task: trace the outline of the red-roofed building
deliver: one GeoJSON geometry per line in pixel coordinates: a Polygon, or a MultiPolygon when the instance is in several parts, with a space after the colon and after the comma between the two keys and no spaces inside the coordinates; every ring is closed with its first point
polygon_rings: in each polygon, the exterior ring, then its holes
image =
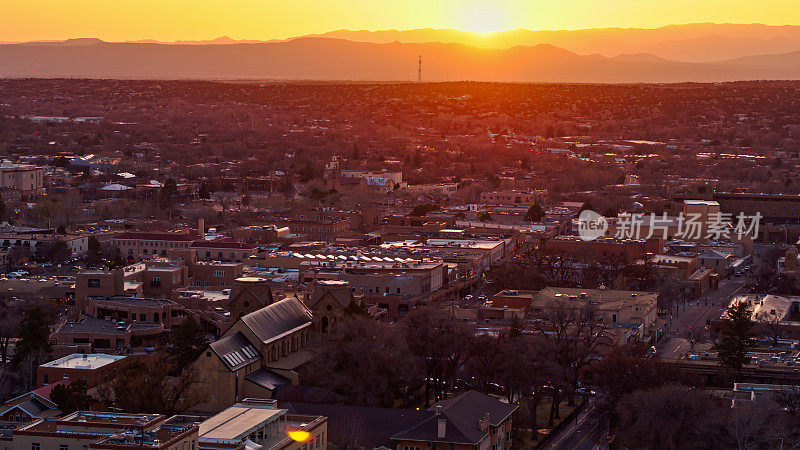
{"type": "Polygon", "coordinates": [[[39,388],[8,400],[0,409],[0,426],[11,427],[37,419],[47,417],[54,417],[60,414],[57,404],[53,402],[50,396],[53,388],[58,385],[67,386],[71,382],[66,379],[61,379],[56,382],[39,388]]]}

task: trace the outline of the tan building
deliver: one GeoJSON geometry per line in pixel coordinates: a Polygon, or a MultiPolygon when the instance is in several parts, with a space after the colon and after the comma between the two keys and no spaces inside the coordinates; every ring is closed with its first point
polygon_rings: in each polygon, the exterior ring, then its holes
{"type": "Polygon", "coordinates": [[[546,315],[549,310],[563,304],[593,307],[597,309],[600,321],[610,327],[628,327],[636,329],[635,338],[642,340],[651,338],[657,339],[661,324],[657,316],[657,306],[658,294],[649,292],[612,290],[606,289],[591,289],[552,287],[546,287],[535,296],[531,307],[533,317],[546,315]]]}
{"type": "Polygon", "coordinates": [[[247,448],[259,448],[263,450],[314,450],[327,448],[327,419],[323,416],[289,414],[287,409],[278,409],[276,400],[245,398],[199,424],[199,441],[200,449],[221,449],[220,444],[227,447],[247,444],[247,448]]]}
{"type": "Polygon", "coordinates": [[[38,166],[18,164],[2,163],[0,166],[0,190],[17,191],[21,197],[26,197],[44,193],[44,169],[38,166]]]}
{"type": "Polygon", "coordinates": [[[218,411],[244,398],[271,398],[274,391],[280,386],[300,383],[295,369],[312,358],[310,352],[305,351],[311,337],[312,313],[299,299],[291,297],[271,304],[238,319],[224,334],[221,338],[211,344],[209,350],[200,356],[194,365],[201,377],[200,387],[207,394],[204,409],[218,411]]]}
{"type": "Polygon", "coordinates": [[[307,297],[304,302],[307,307],[311,309],[314,317],[314,330],[319,334],[323,334],[336,331],[337,324],[343,320],[347,309],[351,303],[358,300],[353,297],[351,290],[350,285],[347,281],[329,280],[321,280],[314,283],[312,292],[307,297]]]}
{"type": "Polygon", "coordinates": [[[537,204],[541,205],[544,201],[547,194],[547,190],[506,190],[486,192],[481,193],[480,200],[482,204],[505,205],[529,205],[537,204]]]}
{"type": "Polygon", "coordinates": [[[198,260],[209,260],[233,262],[241,262],[254,255],[258,252],[258,245],[251,243],[244,243],[233,240],[218,240],[214,241],[204,240],[197,240],[191,244],[190,249],[195,251],[198,260]]]}
{"type": "Polygon", "coordinates": [[[275,302],[269,283],[266,279],[258,277],[242,277],[234,280],[230,295],[230,299],[227,307],[231,317],[235,320],[245,315],[256,311],[275,302]]]}
{"type": "Polygon", "coordinates": [[[111,242],[123,260],[127,259],[137,261],[151,258],[155,256],[167,256],[168,250],[172,249],[189,248],[193,242],[198,238],[197,234],[186,232],[175,233],[171,232],[127,232],[119,235],[112,239],[111,242]]]}

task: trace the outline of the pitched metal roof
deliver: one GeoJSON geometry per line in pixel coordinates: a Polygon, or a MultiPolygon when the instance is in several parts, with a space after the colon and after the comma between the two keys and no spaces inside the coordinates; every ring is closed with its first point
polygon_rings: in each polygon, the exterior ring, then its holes
{"type": "Polygon", "coordinates": [[[395,434],[392,439],[398,440],[402,439],[470,444],[477,444],[486,436],[487,430],[480,429],[480,422],[489,413],[489,423],[493,426],[497,426],[505,420],[516,410],[517,406],[504,403],[476,391],[470,391],[464,394],[439,402],[427,411],[435,412],[437,406],[442,407],[442,415],[432,417],[402,432],[395,434]],[[446,422],[444,439],[438,437],[438,418],[444,418],[446,422]]]}
{"type": "Polygon", "coordinates": [[[263,368],[245,375],[245,379],[252,382],[257,385],[271,391],[275,390],[279,386],[286,385],[292,383],[289,379],[268,369],[263,368]]]}
{"type": "Polygon", "coordinates": [[[312,313],[300,300],[294,297],[288,297],[244,316],[240,320],[265,344],[285,336],[292,332],[311,325],[312,313]]]}
{"type": "Polygon", "coordinates": [[[360,448],[371,449],[382,447],[392,449],[396,448],[396,442],[392,442],[392,436],[401,431],[414,426],[433,417],[435,413],[428,411],[422,411],[394,408],[367,407],[359,406],[316,403],[290,402],[282,406],[295,414],[322,415],[328,417],[328,429],[353,429],[358,430],[355,445],[360,448]]]}
{"type": "Polygon", "coordinates": [[[211,348],[230,370],[234,371],[261,359],[261,355],[257,350],[246,338],[240,331],[236,333],[218,340],[210,344],[211,348]]]}

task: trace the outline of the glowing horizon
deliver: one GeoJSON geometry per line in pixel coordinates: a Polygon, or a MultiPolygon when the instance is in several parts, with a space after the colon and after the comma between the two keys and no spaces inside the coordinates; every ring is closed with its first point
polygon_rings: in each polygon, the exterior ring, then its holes
{"type": "Polygon", "coordinates": [[[532,30],[567,30],[616,27],[629,28],[657,28],[665,25],[708,22],[721,23],[760,23],[768,25],[800,24],[800,5],[794,0],[764,0],[756,8],[750,0],[675,0],[669,3],[655,0],[620,0],[601,2],[594,0],[563,0],[559,2],[524,0],[413,0],[399,1],[377,0],[297,0],[290,2],[275,0],[169,0],[130,0],[124,3],[105,0],[5,0],[0,8],[0,41],[13,42],[91,37],[111,41],[154,39],[159,41],[208,40],[226,36],[236,39],[268,40],[281,39],[342,29],[357,30],[372,30],[436,28],[480,32],[493,32],[524,28],[532,30]]]}

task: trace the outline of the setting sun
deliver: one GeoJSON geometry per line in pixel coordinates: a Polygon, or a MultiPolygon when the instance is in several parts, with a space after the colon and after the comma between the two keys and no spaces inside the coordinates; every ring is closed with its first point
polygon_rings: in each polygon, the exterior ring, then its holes
{"type": "Polygon", "coordinates": [[[464,8],[462,23],[460,29],[477,33],[489,33],[506,30],[512,28],[509,24],[508,15],[502,7],[483,4],[475,4],[470,7],[464,8]]]}

